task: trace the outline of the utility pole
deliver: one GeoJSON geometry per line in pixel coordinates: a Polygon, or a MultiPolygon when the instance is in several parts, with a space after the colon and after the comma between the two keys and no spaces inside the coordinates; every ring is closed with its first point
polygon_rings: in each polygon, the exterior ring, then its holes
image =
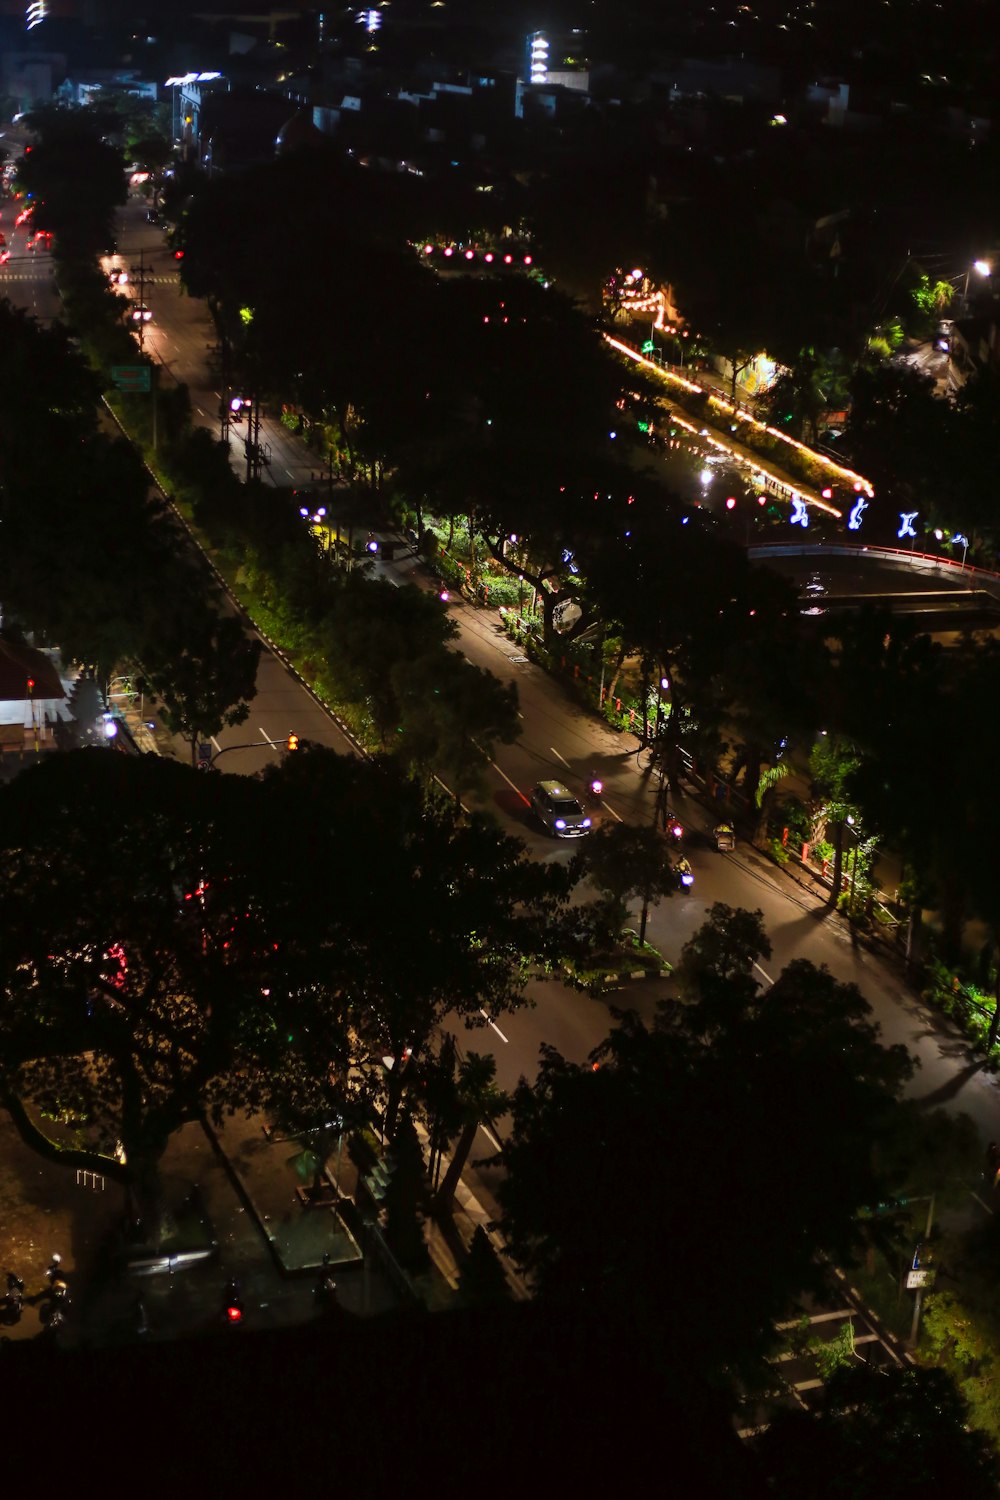
{"type": "Polygon", "coordinates": [[[147,270],[144,263],[144,252],[140,249],[140,263],[138,269],[130,266],[130,275],[135,278],[139,293],[138,307],[139,311],[138,327],[140,352],[144,350],[144,338],[145,320],[143,315],[146,307],[146,298],[145,294],[147,284],[151,284],[153,279],[151,271],[147,270]]]}
{"type": "Polygon", "coordinates": [[[260,429],[260,401],[259,392],[255,390],[252,399],[252,406],[248,416],[248,431],[245,441],[246,463],[246,477],[248,483],[252,479],[259,479],[261,474],[260,429]]]}
{"type": "MultiPolygon", "coordinates": [[[[922,1307],[923,1287],[918,1287],[916,1291],[913,1315],[910,1334],[910,1347],[915,1348],[917,1344],[922,1307]]],[[[925,1243],[929,1239],[932,1231],[935,1207],[935,1194],[930,1194],[928,1208],[924,1238],[925,1243]]]]}

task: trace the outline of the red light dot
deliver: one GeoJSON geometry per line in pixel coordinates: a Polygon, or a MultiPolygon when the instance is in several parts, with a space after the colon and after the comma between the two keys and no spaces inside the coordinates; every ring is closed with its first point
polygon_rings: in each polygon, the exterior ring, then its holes
{"type": "Polygon", "coordinates": [[[433,253],[433,245],[427,243],[424,247],[424,253],[428,255],[433,253]]]}
{"type": "Polygon", "coordinates": [[[474,252],[471,250],[467,250],[465,253],[465,259],[470,260],[474,258],[474,252]]]}
{"type": "Polygon", "coordinates": [[[828,487],[821,491],[822,498],[828,500],[832,498],[832,489],[828,487]]]}
{"type": "Polygon", "coordinates": [[[728,497],[726,500],[726,508],[729,510],[733,510],[736,505],[736,499],[733,497],[728,497]]]}
{"type": "Polygon", "coordinates": [[[509,254],[504,254],[504,264],[512,264],[512,256],[509,254]]]}
{"type": "Polygon", "coordinates": [[[492,252],[487,252],[484,257],[485,261],[491,264],[494,258],[492,252]]]}
{"type": "Polygon", "coordinates": [[[529,266],[532,262],[532,256],[526,255],[524,258],[524,264],[529,266]]]}

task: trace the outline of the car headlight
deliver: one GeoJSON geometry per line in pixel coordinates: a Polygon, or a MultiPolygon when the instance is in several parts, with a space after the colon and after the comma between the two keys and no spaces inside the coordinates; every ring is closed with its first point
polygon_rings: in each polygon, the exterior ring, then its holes
{"type": "Polygon", "coordinates": [[[554,825],[555,828],[560,830],[565,829],[566,824],[565,819],[559,818],[555,820],[554,825]]]}
{"type": "Polygon", "coordinates": [[[581,826],[584,828],[588,828],[591,827],[592,821],[588,816],[582,820],[581,826]]]}

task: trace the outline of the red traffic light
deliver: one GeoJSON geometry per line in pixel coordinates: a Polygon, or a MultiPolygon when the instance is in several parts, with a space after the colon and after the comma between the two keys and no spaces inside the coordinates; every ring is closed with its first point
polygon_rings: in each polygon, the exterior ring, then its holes
{"type": "Polygon", "coordinates": [[[177,249],[173,252],[173,256],[175,260],[179,260],[184,258],[185,253],[183,249],[177,249]]]}
{"type": "Polygon", "coordinates": [[[236,1324],[241,1322],[243,1314],[242,1307],[231,1303],[226,1309],[227,1320],[231,1323],[236,1324]]]}
{"type": "Polygon", "coordinates": [[[34,678],[28,676],[27,681],[27,688],[30,693],[34,690],[36,684],[34,678]]]}

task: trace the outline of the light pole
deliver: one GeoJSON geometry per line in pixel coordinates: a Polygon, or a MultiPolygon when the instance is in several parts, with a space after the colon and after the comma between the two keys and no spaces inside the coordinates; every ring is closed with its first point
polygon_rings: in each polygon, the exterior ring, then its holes
{"type": "Polygon", "coordinates": [[[980,277],[989,278],[992,273],[992,264],[984,259],[978,259],[966,270],[963,288],[963,304],[968,310],[968,297],[971,272],[975,271],[980,277]]]}

